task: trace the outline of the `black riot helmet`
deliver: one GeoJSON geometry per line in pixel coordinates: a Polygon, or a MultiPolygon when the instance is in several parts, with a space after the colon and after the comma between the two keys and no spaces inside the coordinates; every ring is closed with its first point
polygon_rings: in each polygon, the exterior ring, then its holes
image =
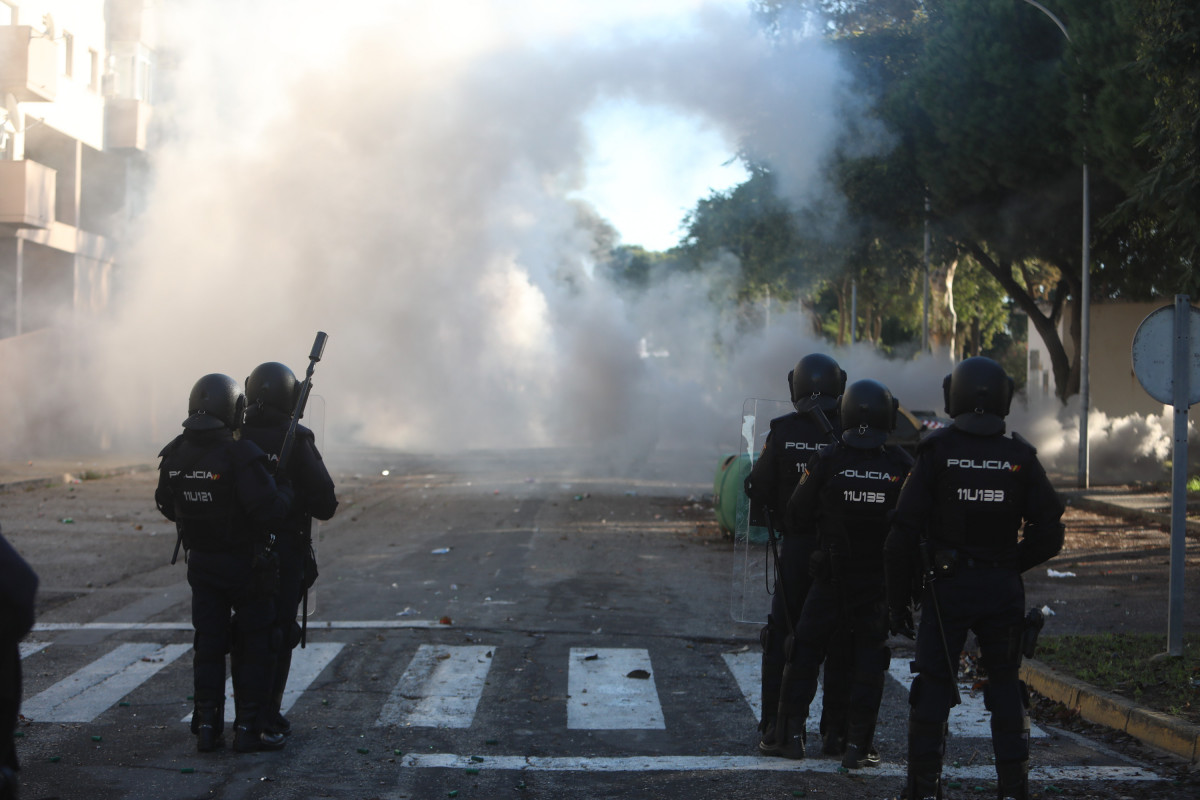
{"type": "Polygon", "coordinates": [[[246,399],[238,383],[232,378],[223,374],[214,373],[203,376],[195,383],[189,396],[187,419],[183,422],[183,427],[192,430],[214,430],[223,427],[235,430],[242,425],[246,405],[246,399]]]}
{"type": "Polygon", "coordinates": [[[258,365],[246,380],[246,397],[250,407],[271,409],[290,416],[295,407],[300,387],[292,370],[282,363],[276,362],[269,362],[258,365]]]}
{"type": "Polygon", "coordinates": [[[848,446],[859,449],[872,449],[882,446],[895,428],[898,408],[898,402],[886,386],[876,380],[864,379],[855,382],[848,387],[839,400],[840,417],[843,428],[842,441],[848,446]]]}
{"type": "Polygon", "coordinates": [[[803,413],[809,410],[813,404],[827,412],[835,408],[846,384],[847,375],[832,357],[822,354],[809,354],[801,359],[788,375],[788,379],[792,402],[796,410],[803,413]]]}
{"type": "Polygon", "coordinates": [[[954,427],[979,435],[989,435],[1003,433],[1005,429],[1004,418],[1009,412],[1015,384],[999,363],[987,357],[973,357],[960,362],[944,380],[943,387],[946,413],[954,420],[954,427]]]}

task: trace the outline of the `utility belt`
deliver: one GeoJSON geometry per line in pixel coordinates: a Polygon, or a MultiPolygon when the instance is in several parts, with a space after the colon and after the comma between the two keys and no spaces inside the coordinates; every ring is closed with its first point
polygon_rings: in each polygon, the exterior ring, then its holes
{"type": "Polygon", "coordinates": [[[809,573],[815,580],[825,582],[839,582],[846,579],[871,576],[875,574],[883,575],[885,568],[882,554],[877,558],[867,558],[860,556],[854,559],[842,552],[828,548],[817,548],[810,557],[809,566],[809,573]]]}
{"type": "Polygon", "coordinates": [[[951,548],[939,548],[936,543],[930,543],[929,568],[934,578],[948,578],[964,570],[975,569],[1018,569],[1018,561],[1016,555],[1007,558],[995,559],[982,558],[966,554],[951,548]]]}

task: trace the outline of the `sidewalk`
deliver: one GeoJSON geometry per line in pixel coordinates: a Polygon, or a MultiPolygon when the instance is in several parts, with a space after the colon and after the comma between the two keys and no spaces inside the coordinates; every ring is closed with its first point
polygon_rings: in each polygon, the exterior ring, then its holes
{"type": "MultiPolygon", "coordinates": [[[[1200,760],[1200,727],[1169,715],[1141,707],[1130,700],[1101,690],[1030,658],[1022,663],[1021,677],[1032,690],[1079,713],[1083,719],[1123,732],[1151,746],[1184,758],[1194,767],[1200,760]]],[[[1171,521],[1170,507],[1171,499],[1168,492],[1132,492],[1123,487],[1097,487],[1088,489],[1059,489],[1067,505],[1091,512],[1125,519],[1136,523],[1161,525],[1169,528],[1171,521]]],[[[1200,538],[1200,520],[1187,520],[1187,536],[1200,538]]]]}
{"type": "Polygon", "coordinates": [[[44,458],[24,462],[0,461],[0,492],[33,486],[81,481],[107,477],[118,474],[156,469],[157,461],[153,454],[99,456],[80,460],[65,458],[52,459],[44,458]]]}
{"type": "MultiPolygon", "coordinates": [[[[1035,660],[1026,660],[1021,667],[1021,677],[1032,690],[1079,713],[1083,719],[1121,731],[1149,745],[1185,759],[1194,766],[1200,761],[1200,726],[1138,706],[1134,702],[1100,690],[1035,660]]],[[[158,465],[153,453],[95,457],[83,460],[61,459],[43,459],[24,463],[0,461],[0,493],[34,486],[94,479],[125,473],[152,470],[158,465]]],[[[1123,487],[1098,487],[1089,489],[1059,489],[1065,501],[1074,507],[1143,524],[1170,525],[1170,498],[1166,492],[1133,492],[1123,487]]],[[[1200,521],[1188,520],[1189,537],[1200,537],[1200,521]]]]}

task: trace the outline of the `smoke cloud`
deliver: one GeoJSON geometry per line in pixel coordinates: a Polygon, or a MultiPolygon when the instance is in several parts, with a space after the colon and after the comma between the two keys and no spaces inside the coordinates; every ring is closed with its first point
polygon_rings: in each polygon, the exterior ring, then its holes
{"type": "Polygon", "coordinates": [[[773,159],[790,197],[810,201],[826,191],[820,175],[857,103],[834,53],[818,39],[771,48],[745,9],[727,4],[674,3],[611,21],[585,4],[467,2],[445,7],[413,2],[355,6],[360,17],[329,23],[327,4],[300,2],[247,4],[181,3],[164,23],[165,46],[177,69],[158,108],[163,141],[153,154],[153,184],[127,241],[118,320],[103,347],[113,407],[152,417],[159,441],[177,432],[190,386],[203,373],[218,371],[242,378],[259,362],[280,359],[302,373],[309,344],[318,328],[331,337],[313,389],[327,400],[326,437],[334,442],[426,449],[584,444],[644,450],[663,438],[711,440],[721,426],[736,431],[736,410],[753,385],[777,391],[792,363],[817,344],[800,318],[783,318],[762,340],[744,341],[708,298],[729,273],[719,267],[669,281],[636,298],[619,293],[595,272],[595,221],[569,195],[580,188],[590,147],[583,120],[597,102],[621,97],[699,117],[736,147],[773,159]],[[645,357],[642,342],[668,356],[645,357]],[[131,390],[153,402],[130,403],[131,390]]]}
{"type": "MultiPolygon", "coordinates": [[[[646,2],[360,2],[337,11],[313,0],[192,0],[163,6],[161,54],[170,65],[154,103],[159,141],[151,154],[151,181],[126,232],[112,299],[113,321],[86,337],[95,349],[77,362],[85,397],[70,413],[87,441],[127,451],[160,446],[179,431],[190,386],[202,374],[220,371],[242,379],[261,361],[284,361],[300,374],[316,330],[331,336],[313,390],[324,401],[326,447],[363,445],[420,450],[572,446],[620,471],[662,445],[737,450],[743,398],[787,399],[786,373],[806,352],[830,352],[851,376],[881,379],[909,409],[941,410],[941,381],[951,364],[931,355],[894,363],[864,345],[832,350],[799,310],[774,307],[769,328],[747,333],[714,301],[737,273],[733,260],[660,281],[641,295],[618,291],[596,271],[596,214],[576,201],[591,148],[584,120],[600,103],[623,100],[685,114],[724,136],[730,148],[767,162],[794,204],[840,208],[821,172],[838,149],[862,153],[890,146],[833,51],[817,37],[772,47],[741,4],[681,0],[646,2]]],[[[1047,460],[1069,462],[1073,449],[1069,409],[1033,409],[1010,426],[1034,440],[1047,460]]],[[[1102,425],[1116,449],[1153,463],[1170,437],[1158,421],[1102,425]]],[[[23,403],[37,424],[63,417],[48,398],[79,395],[56,387],[23,403]]]]}

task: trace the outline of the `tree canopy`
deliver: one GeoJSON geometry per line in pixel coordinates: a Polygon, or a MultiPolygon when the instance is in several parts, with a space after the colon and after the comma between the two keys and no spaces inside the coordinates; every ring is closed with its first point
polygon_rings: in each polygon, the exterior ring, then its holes
{"type": "Polygon", "coordinates": [[[1200,242],[1200,161],[1195,148],[1200,119],[1200,11],[1184,0],[1057,0],[1040,8],[1025,0],[760,0],[755,5],[772,32],[781,40],[790,27],[821,31],[839,48],[862,89],[875,97],[873,112],[895,137],[889,152],[865,156],[840,155],[830,166],[830,179],[844,198],[843,216],[833,219],[826,209],[791,208],[776,196],[769,165],[755,164],[746,184],[702,200],[688,218],[680,251],[698,262],[724,251],[740,259],[739,303],[770,296],[802,302],[817,314],[817,324],[841,340],[851,323],[860,337],[883,343],[885,330],[918,335],[926,223],[932,235],[931,264],[952,314],[944,337],[955,344],[955,355],[977,352],[1008,326],[1008,314],[1019,308],[1046,342],[1059,393],[1064,399],[1078,389],[1078,355],[1070,359],[1058,331],[1066,303],[1081,306],[1084,164],[1088,174],[1090,275],[1093,298],[1141,299],[1198,285],[1192,266],[1200,242]],[[850,321],[846,295],[854,286],[862,313],[850,321]]]}

